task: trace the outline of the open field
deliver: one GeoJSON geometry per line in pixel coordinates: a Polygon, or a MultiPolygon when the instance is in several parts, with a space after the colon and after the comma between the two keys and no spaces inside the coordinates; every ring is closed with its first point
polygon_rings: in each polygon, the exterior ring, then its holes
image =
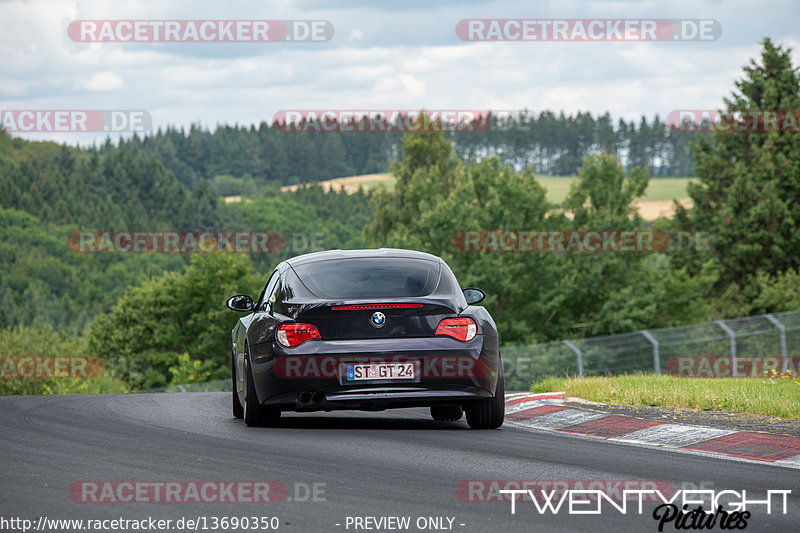
{"type": "Polygon", "coordinates": [[[531,386],[532,392],[564,392],[568,395],[592,401],[616,405],[647,406],[722,411],[733,413],[761,415],[800,419],[800,379],[796,376],[766,378],[693,378],[636,374],[610,377],[566,378],[547,378],[531,386]]]}
{"type": "MultiPolygon", "coordinates": [[[[645,220],[651,221],[662,217],[667,218],[672,218],[675,213],[673,200],[641,200],[634,203],[638,207],[640,216],[645,220]]],[[[682,198],[678,201],[686,208],[692,208],[692,201],[688,198],[682,198]]]]}
{"type": "MultiPolygon", "coordinates": [[[[671,218],[674,214],[673,199],[677,199],[686,207],[691,207],[691,202],[688,198],[686,187],[690,180],[689,178],[667,177],[669,178],[652,178],[649,185],[644,199],[636,202],[642,217],[646,220],[654,220],[660,217],[671,218]]],[[[394,177],[387,173],[336,178],[319,183],[325,190],[336,189],[343,187],[349,194],[357,191],[359,186],[368,189],[383,187],[391,191],[394,187],[395,181],[394,177]]],[[[560,204],[568,194],[571,184],[575,182],[577,178],[573,177],[565,177],[537,175],[536,179],[546,188],[549,201],[554,204],[560,204]]],[[[282,190],[295,190],[299,185],[284,186],[282,190]]]]}
{"type": "MultiPolygon", "coordinates": [[[[383,187],[391,191],[394,187],[395,181],[394,177],[387,173],[380,173],[376,174],[371,174],[338,178],[319,182],[324,190],[339,189],[342,187],[350,194],[354,193],[358,190],[359,186],[365,189],[371,189],[379,187],[383,187]]],[[[296,190],[300,185],[283,186],[281,190],[288,191],[296,190]]]]}

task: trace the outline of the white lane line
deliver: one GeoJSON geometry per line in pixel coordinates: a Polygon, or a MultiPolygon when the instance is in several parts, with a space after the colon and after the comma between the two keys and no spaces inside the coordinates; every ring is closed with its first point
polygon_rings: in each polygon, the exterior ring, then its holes
{"type": "Polygon", "coordinates": [[[505,409],[505,414],[510,414],[526,409],[540,406],[545,404],[541,401],[532,401],[528,402],[510,405],[506,404],[505,409]]]}
{"type": "Polygon", "coordinates": [[[661,445],[671,447],[680,447],[695,444],[701,441],[716,437],[727,435],[736,431],[686,425],[668,424],[660,425],[647,428],[618,437],[613,438],[608,440],[616,441],[656,445],[661,445]]]}
{"type": "Polygon", "coordinates": [[[517,401],[527,398],[531,401],[542,400],[556,400],[554,399],[563,400],[566,395],[562,392],[552,392],[550,393],[509,393],[505,395],[506,402],[517,401]]]}
{"type": "Polygon", "coordinates": [[[506,405],[505,414],[511,414],[520,411],[546,405],[553,406],[560,406],[564,400],[536,400],[510,405],[506,405]]]}
{"type": "Polygon", "coordinates": [[[800,455],[796,455],[798,456],[795,456],[780,460],[774,462],[789,465],[793,465],[800,466],[800,455]]]}
{"type": "Polygon", "coordinates": [[[515,413],[519,411],[543,405],[561,405],[564,400],[564,393],[557,392],[553,393],[516,393],[506,394],[506,403],[505,410],[506,414],[515,413]],[[514,401],[518,403],[509,403],[514,401]]]}
{"type": "Polygon", "coordinates": [[[607,416],[606,413],[591,412],[574,409],[564,409],[566,410],[534,417],[530,419],[515,421],[514,422],[521,425],[534,428],[545,429],[558,429],[607,416]]]}
{"type": "Polygon", "coordinates": [[[520,393],[506,393],[505,396],[506,401],[512,400],[524,397],[531,396],[531,393],[528,393],[522,392],[520,393]]]}

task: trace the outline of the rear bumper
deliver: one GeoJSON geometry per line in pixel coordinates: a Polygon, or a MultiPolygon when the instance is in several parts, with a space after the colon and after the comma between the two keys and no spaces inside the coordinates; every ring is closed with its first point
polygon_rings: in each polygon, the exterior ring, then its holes
{"type": "Polygon", "coordinates": [[[325,402],[311,406],[304,406],[299,410],[321,410],[354,409],[377,410],[388,408],[412,407],[451,403],[462,403],[493,396],[496,385],[499,356],[495,343],[485,342],[481,334],[467,344],[448,337],[396,339],[376,339],[352,341],[308,341],[293,349],[286,349],[274,343],[251,350],[253,377],[260,403],[295,411],[300,393],[319,390],[325,394],[325,402]],[[418,370],[415,381],[394,381],[348,382],[345,375],[348,364],[375,362],[416,362],[418,370]]]}
{"type": "Polygon", "coordinates": [[[344,390],[340,388],[328,389],[313,389],[322,391],[326,398],[324,402],[310,406],[298,408],[297,403],[298,396],[301,391],[289,391],[273,397],[266,401],[263,405],[278,406],[285,410],[309,411],[332,410],[362,410],[373,411],[391,408],[398,408],[421,407],[440,404],[464,404],[474,400],[491,397],[492,392],[476,387],[457,387],[450,389],[444,386],[412,389],[408,387],[380,388],[363,388],[348,390],[344,390]]]}

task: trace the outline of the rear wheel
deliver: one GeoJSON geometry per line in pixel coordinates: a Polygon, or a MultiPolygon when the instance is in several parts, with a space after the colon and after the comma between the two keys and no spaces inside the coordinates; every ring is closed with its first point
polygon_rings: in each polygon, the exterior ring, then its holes
{"type": "Polygon", "coordinates": [[[430,407],[430,412],[434,421],[457,421],[461,419],[464,413],[463,408],[459,405],[438,405],[430,407]]]}
{"type": "Polygon", "coordinates": [[[232,406],[233,416],[238,419],[243,418],[244,414],[244,409],[239,399],[238,395],[236,378],[235,369],[235,357],[236,356],[232,355],[231,367],[232,393],[232,406]]]}
{"type": "Polygon", "coordinates": [[[474,402],[466,408],[466,416],[468,425],[473,429],[497,429],[503,424],[505,411],[504,386],[504,381],[502,367],[502,361],[500,361],[499,366],[497,383],[494,397],[482,399],[474,402]]]}
{"type": "Polygon", "coordinates": [[[281,412],[278,408],[262,406],[258,401],[253,378],[249,362],[249,353],[246,345],[245,350],[246,396],[243,408],[243,417],[247,425],[253,427],[275,427],[280,424],[281,412]]]}

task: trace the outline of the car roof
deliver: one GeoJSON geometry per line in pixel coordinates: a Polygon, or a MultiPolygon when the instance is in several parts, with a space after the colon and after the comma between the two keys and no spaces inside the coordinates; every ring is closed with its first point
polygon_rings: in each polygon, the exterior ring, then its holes
{"type": "Polygon", "coordinates": [[[379,248],[381,249],[330,250],[305,254],[288,259],[284,262],[292,267],[313,262],[339,259],[372,258],[379,258],[383,257],[392,258],[412,258],[437,262],[442,261],[437,256],[423,252],[402,249],[386,248],[379,248]]]}

